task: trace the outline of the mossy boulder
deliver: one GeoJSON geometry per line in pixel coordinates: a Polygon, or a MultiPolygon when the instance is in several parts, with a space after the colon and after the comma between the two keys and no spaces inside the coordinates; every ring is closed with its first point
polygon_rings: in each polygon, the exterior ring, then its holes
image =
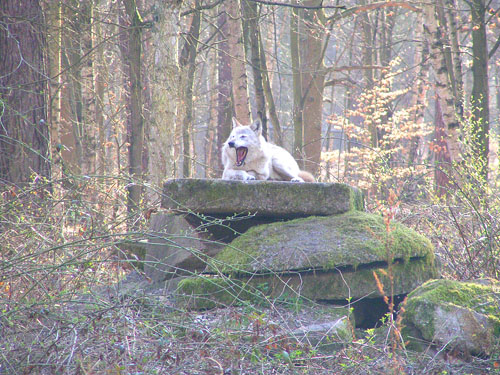
{"type": "Polygon", "coordinates": [[[247,181],[249,182],[203,179],[173,179],[165,182],[163,189],[162,208],[186,212],[192,211],[198,214],[219,215],[249,214],[261,216],[285,218],[318,215],[332,215],[342,213],[354,209],[362,210],[364,206],[363,196],[359,190],[344,184],[332,183],[297,183],[278,181],[247,181]]]}
{"type": "Polygon", "coordinates": [[[494,347],[500,341],[500,282],[492,279],[485,279],[467,282],[440,279],[429,281],[409,294],[404,314],[405,335],[415,343],[421,342],[422,339],[437,346],[470,354],[489,355],[494,347]]]}
{"type": "Polygon", "coordinates": [[[343,269],[347,271],[356,270],[360,265],[378,267],[387,262],[389,254],[392,259],[406,262],[414,258],[424,259],[430,267],[434,267],[434,258],[433,247],[428,239],[412,230],[396,222],[391,223],[389,233],[381,216],[358,211],[351,211],[343,214],[325,217],[310,217],[252,227],[234,240],[215,257],[214,265],[220,272],[228,274],[238,274],[253,273],[263,274],[271,272],[311,270],[328,270],[343,269]]]}

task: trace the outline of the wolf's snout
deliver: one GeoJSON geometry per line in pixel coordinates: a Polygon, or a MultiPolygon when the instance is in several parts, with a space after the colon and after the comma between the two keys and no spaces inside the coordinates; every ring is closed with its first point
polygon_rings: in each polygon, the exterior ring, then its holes
{"type": "Polygon", "coordinates": [[[229,141],[231,142],[228,142],[228,146],[232,148],[236,147],[235,146],[235,143],[233,141],[229,141]]]}

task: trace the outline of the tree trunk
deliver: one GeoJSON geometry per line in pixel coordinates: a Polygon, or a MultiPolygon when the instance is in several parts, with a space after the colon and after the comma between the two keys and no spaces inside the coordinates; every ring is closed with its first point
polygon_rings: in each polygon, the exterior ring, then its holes
{"type": "Polygon", "coordinates": [[[97,159],[97,166],[96,171],[102,176],[108,171],[106,156],[106,147],[104,115],[104,99],[105,81],[107,76],[105,67],[104,56],[104,48],[101,22],[96,15],[98,12],[101,0],[96,0],[92,12],[92,47],[95,48],[96,53],[92,61],[92,66],[94,82],[94,116],[98,134],[96,147],[97,159]]]}
{"type": "Polygon", "coordinates": [[[4,103],[3,112],[0,118],[0,182],[21,185],[30,182],[36,174],[50,179],[51,175],[50,161],[50,137],[45,94],[47,91],[46,70],[44,54],[45,40],[43,25],[42,9],[38,0],[28,0],[24,1],[0,1],[0,52],[0,98],[4,103]]]}
{"type": "MultiPolygon", "coordinates": [[[[55,153],[54,158],[56,162],[61,162],[61,153],[63,150],[60,133],[61,131],[61,105],[62,77],[61,73],[62,67],[61,63],[62,45],[62,0],[57,0],[52,7],[45,9],[48,24],[47,31],[48,58],[49,84],[49,105],[48,107],[50,122],[51,143],[55,146],[55,153]]],[[[62,177],[61,169],[58,168],[56,172],[52,170],[53,176],[57,172],[57,178],[62,177]]]]}
{"type": "MultiPolygon", "coordinates": [[[[323,97],[325,74],[325,68],[323,62],[323,34],[318,20],[322,18],[320,14],[324,10],[305,10],[303,14],[302,35],[300,48],[303,64],[301,64],[302,74],[302,97],[301,99],[303,107],[303,137],[305,157],[304,169],[316,175],[319,171],[322,145],[322,125],[323,97]]],[[[322,0],[308,0],[303,4],[312,6],[319,5],[322,0]]]]}
{"type": "MultiPolygon", "coordinates": [[[[197,54],[198,42],[200,34],[201,12],[195,11],[192,17],[190,29],[180,55],[179,65],[181,70],[180,88],[183,101],[185,106],[183,113],[182,125],[183,145],[183,178],[192,177],[193,171],[193,165],[194,151],[192,146],[193,122],[193,91],[195,72],[195,62],[197,54]]],[[[200,4],[199,0],[195,0],[195,7],[198,7],[200,4]]]]}
{"type": "MultiPolygon", "coordinates": [[[[293,106],[292,121],[294,132],[294,141],[293,152],[294,156],[299,162],[302,168],[304,167],[303,146],[303,134],[302,111],[302,83],[299,38],[299,25],[301,21],[301,11],[296,8],[292,8],[290,19],[290,55],[291,55],[293,86],[293,106]]],[[[297,0],[293,0],[293,4],[297,4],[297,0]]]]}
{"type": "Polygon", "coordinates": [[[265,55],[265,50],[262,38],[262,35],[259,30],[260,57],[260,67],[262,70],[263,85],[265,97],[269,113],[273,126],[273,142],[279,146],[283,146],[283,136],[278,116],[276,109],[273,95],[269,76],[269,72],[267,68],[267,63],[265,55]]]}
{"type": "Polygon", "coordinates": [[[436,98],[435,103],[435,136],[433,144],[435,165],[436,165],[435,172],[435,186],[436,194],[441,197],[446,195],[450,188],[450,166],[451,162],[450,153],[448,149],[447,134],[446,124],[443,119],[443,115],[441,109],[441,101],[436,98]]]}
{"type": "Polygon", "coordinates": [[[455,94],[455,108],[457,116],[461,121],[463,118],[464,90],[461,53],[459,45],[460,36],[459,35],[459,31],[457,27],[457,15],[458,11],[457,7],[456,0],[446,0],[446,16],[450,31],[451,51],[455,89],[454,96],[455,94]]]}
{"type": "Polygon", "coordinates": [[[129,61],[130,74],[129,78],[131,90],[129,105],[131,120],[131,125],[129,143],[129,167],[130,181],[128,185],[128,191],[127,208],[129,216],[132,218],[131,225],[134,228],[136,223],[134,216],[139,212],[142,193],[142,180],[143,176],[142,161],[142,156],[144,136],[143,126],[142,103],[141,57],[142,49],[142,20],[138,10],[135,0],[123,0],[130,24],[128,31],[129,61]]]}
{"type": "Polygon", "coordinates": [[[435,2],[424,4],[424,33],[429,43],[431,63],[433,67],[435,76],[435,84],[436,100],[440,100],[440,107],[447,134],[446,139],[448,145],[447,149],[450,153],[450,160],[453,162],[460,160],[461,154],[459,144],[459,123],[456,117],[454,109],[454,98],[448,82],[448,70],[443,51],[443,39],[442,41],[443,30],[438,26],[435,2]]]}
{"type": "Polygon", "coordinates": [[[259,28],[258,23],[259,19],[257,2],[249,0],[242,0],[242,8],[243,18],[248,27],[248,39],[251,55],[249,60],[252,68],[254,88],[255,92],[256,109],[262,120],[262,134],[267,140],[267,119],[266,102],[263,84],[263,68],[261,65],[261,54],[264,54],[264,51],[260,49],[259,33],[259,28]]]}
{"type": "Polygon", "coordinates": [[[157,0],[154,4],[154,12],[152,16],[155,21],[152,28],[151,47],[153,70],[151,76],[151,95],[152,99],[151,108],[151,121],[149,129],[149,179],[154,187],[161,190],[161,184],[164,179],[176,176],[176,161],[179,156],[178,152],[180,139],[175,138],[175,123],[177,115],[179,86],[178,45],[179,17],[179,9],[177,5],[157,0]]]}
{"type": "MultiPolygon", "coordinates": [[[[231,59],[229,53],[229,47],[227,37],[229,30],[229,26],[227,21],[228,17],[227,12],[221,11],[218,16],[217,23],[220,33],[218,53],[218,86],[217,131],[217,150],[220,152],[224,143],[230,134],[232,125],[231,84],[232,80],[231,67],[231,59]]],[[[219,176],[222,175],[223,166],[220,155],[218,155],[219,176]]]]}
{"type": "MultiPolygon", "coordinates": [[[[429,54],[429,47],[427,41],[424,37],[423,30],[422,14],[421,12],[417,14],[415,35],[414,39],[419,41],[416,48],[414,64],[418,65],[412,100],[412,105],[415,109],[414,118],[414,122],[422,130],[425,123],[425,110],[427,106],[426,98],[428,89],[427,90],[429,71],[429,64],[428,60],[429,54]]],[[[410,141],[409,154],[409,165],[421,164],[422,160],[422,154],[421,150],[422,144],[422,136],[414,136],[410,141]]]]}
{"type": "Polygon", "coordinates": [[[473,84],[471,96],[472,119],[471,126],[471,134],[468,136],[473,138],[468,140],[472,145],[471,156],[477,161],[481,163],[479,167],[481,176],[486,182],[488,177],[489,129],[489,98],[488,75],[488,62],[487,41],[485,21],[486,8],[484,0],[474,0],[471,2],[472,20],[472,64],[473,84]]]}
{"type": "Polygon", "coordinates": [[[243,124],[250,124],[251,120],[249,105],[248,89],[243,38],[240,11],[240,4],[239,0],[229,0],[226,7],[228,16],[227,20],[229,29],[227,35],[229,50],[231,60],[232,88],[233,100],[233,104],[236,118],[243,124]]]}

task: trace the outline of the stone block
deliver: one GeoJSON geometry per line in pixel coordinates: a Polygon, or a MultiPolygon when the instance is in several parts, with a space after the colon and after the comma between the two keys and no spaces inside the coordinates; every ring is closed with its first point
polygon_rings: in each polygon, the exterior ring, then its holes
{"type": "Polygon", "coordinates": [[[188,275],[203,270],[206,266],[207,257],[211,257],[217,254],[221,250],[221,245],[217,242],[204,237],[204,233],[190,225],[184,215],[178,215],[170,213],[160,212],[151,216],[150,223],[150,230],[148,234],[148,242],[146,246],[146,253],[144,267],[145,274],[154,281],[160,281],[181,275],[188,275]]]}
{"type": "Polygon", "coordinates": [[[174,210],[181,212],[192,212],[203,214],[225,216],[237,214],[250,214],[263,217],[272,217],[283,219],[312,216],[322,216],[339,214],[355,209],[364,210],[364,203],[362,194],[359,190],[344,184],[332,183],[298,183],[278,181],[247,181],[249,182],[205,179],[174,179],[165,182],[163,190],[162,208],[174,210]]]}

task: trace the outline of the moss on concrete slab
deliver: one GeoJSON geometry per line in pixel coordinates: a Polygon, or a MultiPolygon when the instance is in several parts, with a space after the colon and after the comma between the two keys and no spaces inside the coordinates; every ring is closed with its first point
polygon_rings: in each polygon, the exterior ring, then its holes
{"type": "Polygon", "coordinates": [[[355,269],[360,265],[384,262],[388,261],[388,249],[393,259],[401,259],[406,262],[411,258],[423,258],[429,265],[433,265],[434,258],[433,247],[428,239],[412,230],[398,223],[392,223],[388,234],[383,218],[377,215],[356,211],[351,211],[343,214],[325,217],[311,217],[257,226],[252,228],[225,247],[215,258],[213,267],[225,274],[252,273],[264,273],[272,271],[317,269],[322,270],[343,267],[351,267],[355,269]]]}
{"type": "Polygon", "coordinates": [[[364,210],[364,201],[361,191],[348,185],[335,183],[297,183],[277,181],[251,181],[247,182],[203,179],[173,179],[165,182],[163,190],[162,208],[213,215],[255,214],[261,216],[286,218],[291,217],[301,217],[315,215],[331,215],[345,212],[353,209],[364,210]]]}

